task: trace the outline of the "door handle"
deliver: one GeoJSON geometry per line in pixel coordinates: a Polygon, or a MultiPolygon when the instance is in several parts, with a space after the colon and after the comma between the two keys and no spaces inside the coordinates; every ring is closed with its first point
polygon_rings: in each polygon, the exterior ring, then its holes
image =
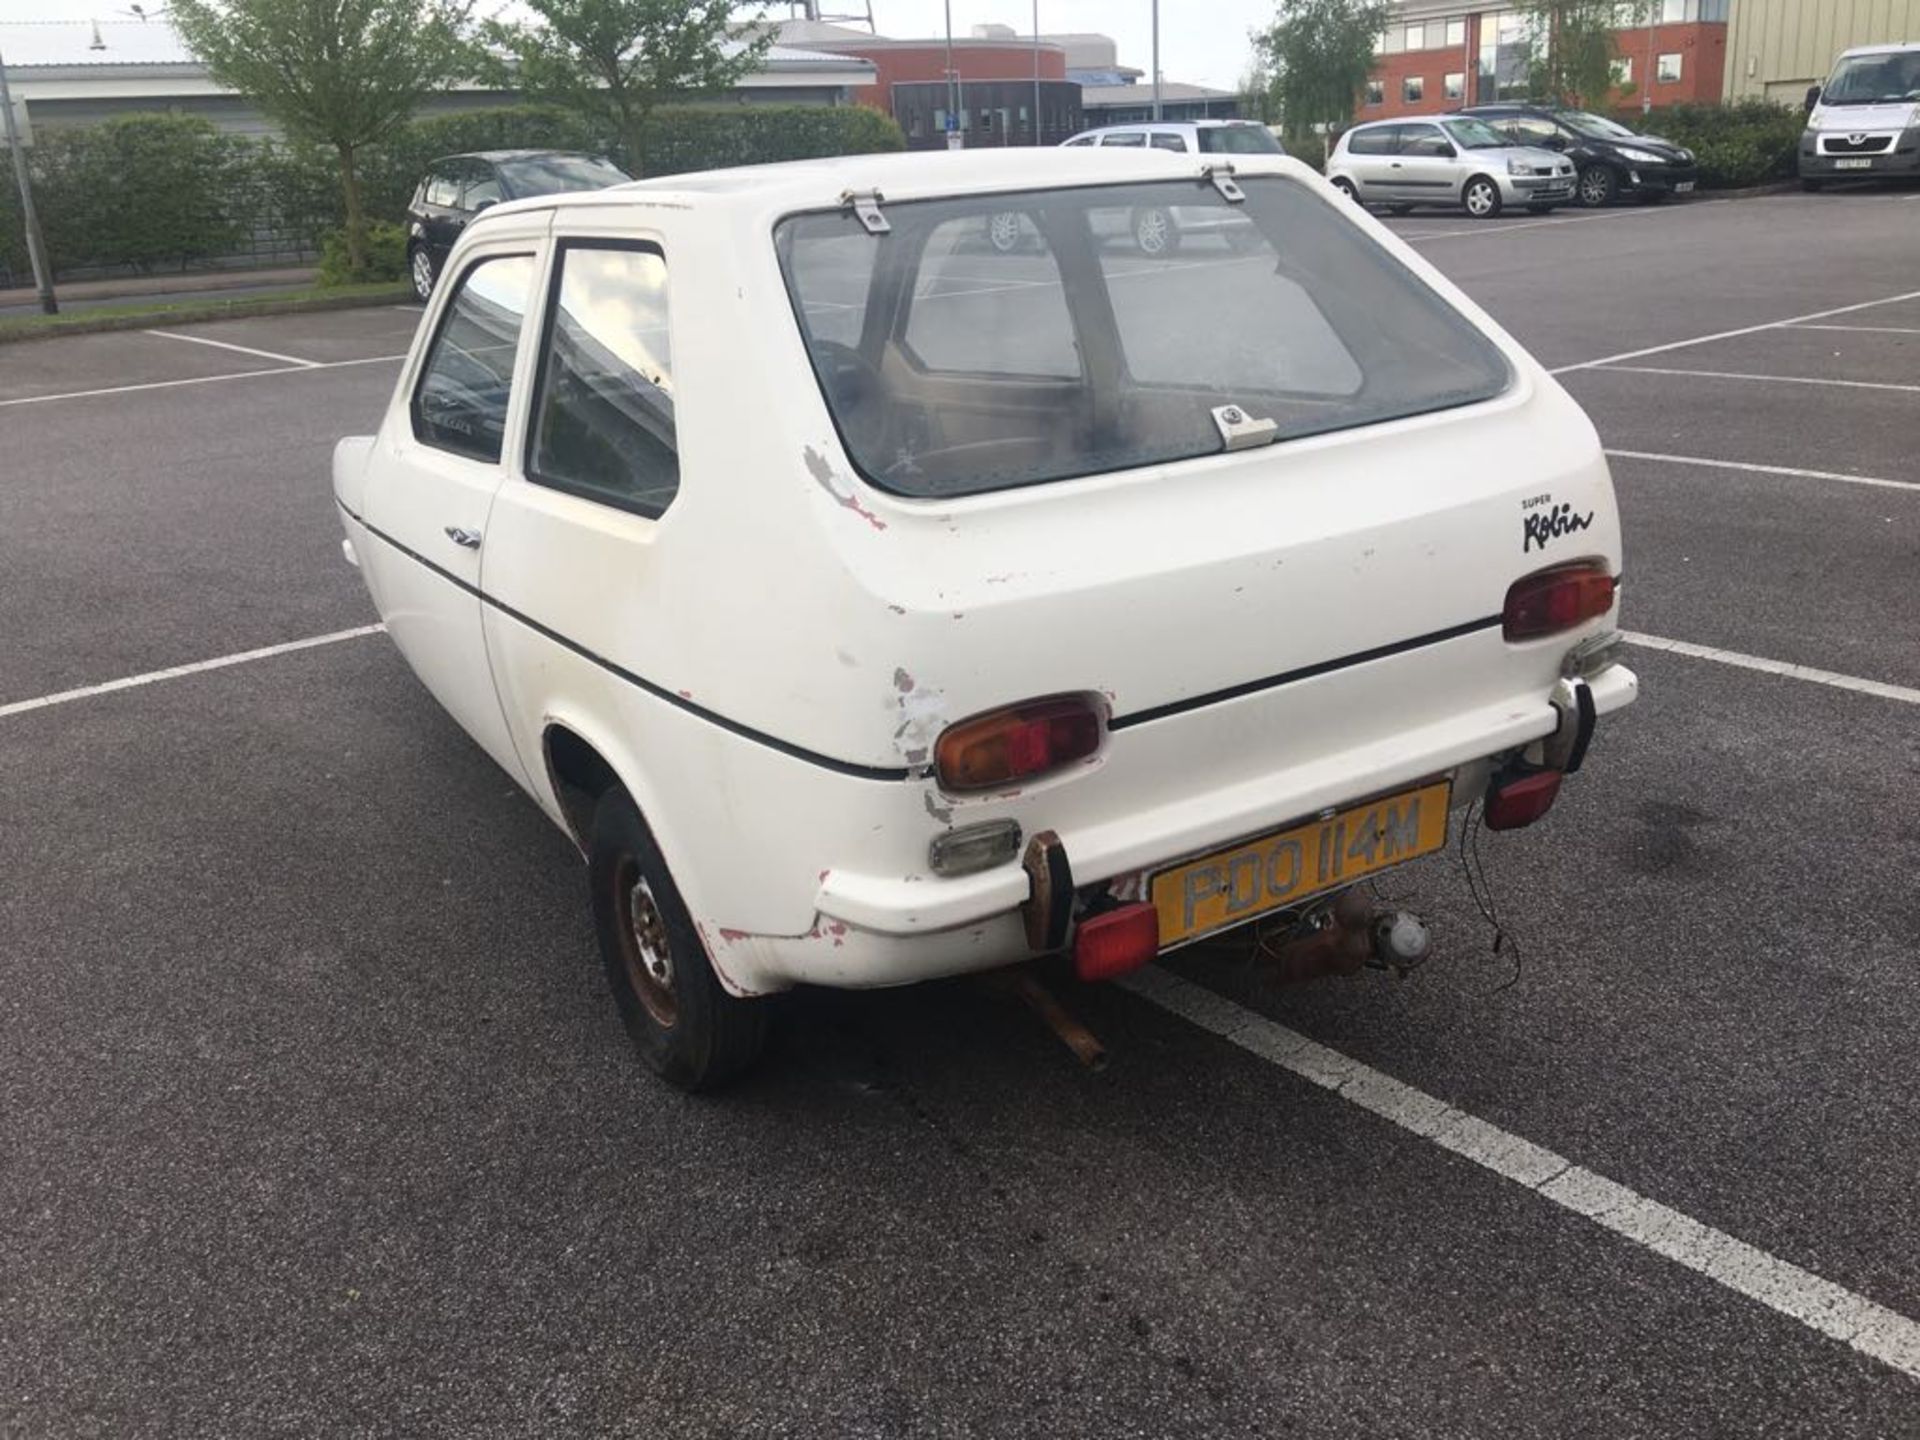
{"type": "Polygon", "coordinates": [[[482,540],[482,532],[449,525],[444,532],[456,545],[472,550],[479,550],[482,540]]]}

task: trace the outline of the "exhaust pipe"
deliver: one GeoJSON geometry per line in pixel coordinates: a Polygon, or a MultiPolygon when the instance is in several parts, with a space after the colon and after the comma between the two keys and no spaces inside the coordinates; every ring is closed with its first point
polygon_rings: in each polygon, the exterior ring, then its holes
{"type": "Polygon", "coordinates": [[[1431,929],[1417,916],[1403,909],[1376,909],[1366,894],[1356,887],[1337,896],[1322,926],[1264,953],[1273,975],[1281,983],[1300,983],[1332,975],[1350,975],[1370,965],[1403,973],[1418,967],[1431,954],[1431,929]]]}

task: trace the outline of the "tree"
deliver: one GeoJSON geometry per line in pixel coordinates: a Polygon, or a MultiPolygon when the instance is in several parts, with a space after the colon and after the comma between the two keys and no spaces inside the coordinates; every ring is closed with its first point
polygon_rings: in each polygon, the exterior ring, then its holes
{"type": "Polygon", "coordinates": [[[247,96],[294,138],[326,146],[335,157],[343,200],[349,267],[357,273],[367,268],[366,223],[356,165],[360,151],[387,138],[410,118],[426,94],[441,88],[471,68],[473,56],[464,39],[470,0],[172,0],[171,18],[188,45],[218,82],[247,96]]]}
{"type": "Polygon", "coordinates": [[[1237,87],[1239,109],[1242,117],[1257,120],[1264,124],[1278,123],[1279,107],[1274,92],[1274,78],[1257,53],[1239,80],[1237,87]]]}
{"type": "Polygon", "coordinates": [[[1273,72],[1272,92],[1289,133],[1305,134],[1320,126],[1336,130],[1350,121],[1360,93],[1374,67],[1379,36],[1385,31],[1389,8],[1385,0],[1281,0],[1272,25],[1254,37],[1260,60],[1273,72]]]}
{"type": "Polygon", "coordinates": [[[1526,0],[1524,11],[1530,23],[1529,88],[1534,96],[1574,106],[1600,106],[1613,86],[1613,63],[1617,56],[1615,32],[1618,25],[1632,23],[1632,12],[1644,9],[1638,2],[1623,4],[1615,0],[1526,0]]]}
{"type": "Polygon", "coordinates": [[[531,100],[563,106],[620,138],[630,168],[644,174],[645,130],[650,114],[664,99],[681,93],[721,91],[757,68],[774,38],[770,28],[751,33],[732,21],[733,0],[524,0],[539,19],[535,24],[489,20],[482,32],[495,53],[485,72],[494,83],[520,90],[531,100]]]}

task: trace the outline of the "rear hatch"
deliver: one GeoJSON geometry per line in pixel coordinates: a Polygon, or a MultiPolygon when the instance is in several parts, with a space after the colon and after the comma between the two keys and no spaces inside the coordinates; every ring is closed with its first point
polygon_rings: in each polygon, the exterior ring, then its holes
{"type": "MultiPolygon", "coordinates": [[[[1620,539],[1607,473],[1591,425],[1558,387],[1316,187],[1279,177],[1246,180],[1244,200],[1200,180],[890,206],[884,243],[842,214],[801,216],[781,227],[782,257],[847,462],[873,487],[885,538],[837,526],[873,599],[905,615],[902,649],[928,661],[903,670],[892,763],[924,764],[940,726],[997,707],[1059,693],[1094,696],[1110,717],[1109,739],[1090,765],[990,795],[950,797],[958,815],[1015,806],[1027,822],[1077,830],[1111,872],[1473,759],[1552,726],[1548,696],[1575,633],[1517,645],[1502,638],[1501,609],[1512,581],[1548,566],[1590,557],[1617,571],[1620,539]],[[1111,220],[1160,204],[1241,219],[1168,255],[1142,254],[1111,220]],[[987,242],[1011,211],[1026,242],[1008,252],[987,242]]],[[[822,484],[845,489],[839,458],[814,455],[822,484]]]]}

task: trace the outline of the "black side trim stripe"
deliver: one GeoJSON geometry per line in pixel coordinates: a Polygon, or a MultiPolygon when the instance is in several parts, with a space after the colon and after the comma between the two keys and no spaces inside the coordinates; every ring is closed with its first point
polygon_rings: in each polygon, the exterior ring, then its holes
{"type": "Polygon", "coordinates": [[[376,538],[489,606],[553,642],[662,701],[733,734],[793,758],[849,777],[895,783],[912,778],[910,770],[864,766],[814,752],[737,722],[658,685],[598,655],[524,613],[506,605],[382,531],[340,503],[341,511],[376,538]]]}
{"type": "Polygon", "coordinates": [[[1116,732],[1259,692],[1280,687],[1448,641],[1502,625],[1502,616],[1494,615],[1419,636],[1309,665],[1273,676],[1180,700],[1110,720],[1109,729],[1116,732]]]}
{"type": "MultiPolygon", "coordinates": [[[[342,512],[376,538],[482,602],[546,638],[660,700],[738,736],[793,758],[843,775],[876,781],[897,782],[913,778],[911,770],[863,766],[814,752],[742,724],[664,688],[600,656],[540,622],[503,603],[375,527],[335,499],[342,512]]],[[[1109,730],[1116,732],[1445,642],[1503,624],[1503,616],[1493,615],[1415,637],[1110,719],[1109,730]]]]}

